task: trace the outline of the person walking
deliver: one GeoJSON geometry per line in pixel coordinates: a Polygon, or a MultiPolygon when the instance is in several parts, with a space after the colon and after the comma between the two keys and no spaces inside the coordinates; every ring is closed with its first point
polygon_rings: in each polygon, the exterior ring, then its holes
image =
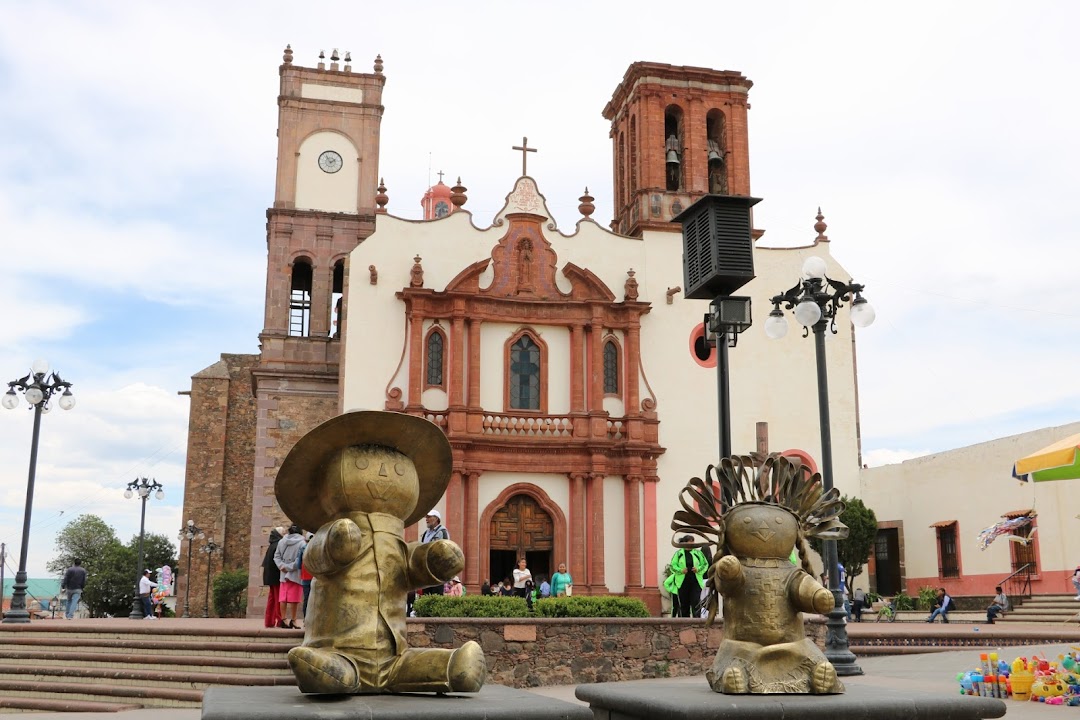
{"type": "Polygon", "coordinates": [[[284,527],[272,528],[269,534],[269,545],[263,559],[263,585],[269,587],[263,625],[268,628],[277,627],[282,618],[280,613],[279,594],[281,573],[274,560],[277,547],[284,534],[284,527]]]}
{"type": "MultiPolygon", "coordinates": [[[[427,528],[424,532],[421,538],[421,542],[425,544],[439,540],[449,540],[449,532],[441,523],[442,519],[440,511],[436,509],[432,509],[425,518],[427,528]]],[[[423,588],[422,594],[441,595],[445,593],[444,585],[441,584],[423,588]]]]}
{"type": "MultiPolygon", "coordinates": [[[[705,557],[700,548],[683,547],[676,550],[671,560],[672,573],[665,581],[665,586],[672,595],[678,598],[678,617],[693,617],[695,608],[699,604],[702,590],[705,586],[705,573],[708,567],[705,557]]],[[[678,540],[682,543],[693,542],[693,536],[685,535],[678,540]]]]}
{"type": "Polygon", "coordinates": [[[866,607],[866,595],[862,588],[856,588],[853,598],[852,608],[852,612],[855,622],[861,622],[861,617],[863,609],[866,607]]]}
{"type": "Polygon", "coordinates": [[[82,567],[81,559],[75,558],[72,566],[66,570],[61,583],[61,590],[66,591],[67,597],[65,612],[65,620],[73,620],[86,582],[87,575],[86,570],[82,567]]]}
{"type": "Polygon", "coordinates": [[[277,628],[299,629],[296,623],[298,609],[303,599],[303,590],[300,571],[300,559],[306,544],[298,526],[294,524],[289,527],[288,534],[279,541],[274,557],[274,561],[281,573],[281,582],[279,588],[279,600],[281,619],[277,624],[277,628]],[[288,615],[288,621],[284,620],[288,615]]]}
{"type": "Polygon", "coordinates": [[[552,575],[550,586],[550,596],[555,597],[568,596],[572,594],[572,588],[573,582],[572,577],[567,571],[567,567],[565,563],[559,563],[557,572],[552,575]]]}
{"type": "Polygon", "coordinates": [[[139,595],[143,610],[144,619],[156,620],[157,618],[153,613],[153,609],[151,597],[152,590],[157,587],[157,583],[153,582],[150,577],[152,572],[150,569],[145,569],[142,576],[139,581],[139,595]]]}

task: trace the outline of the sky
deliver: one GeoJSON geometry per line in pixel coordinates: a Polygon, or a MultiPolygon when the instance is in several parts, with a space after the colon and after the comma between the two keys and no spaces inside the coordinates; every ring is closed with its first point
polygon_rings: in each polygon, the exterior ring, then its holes
{"type": "MultiPolygon", "coordinates": [[[[420,197],[441,170],[464,182],[476,225],[486,226],[520,173],[520,154],[510,147],[529,137],[529,168],[557,221],[571,225],[584,187],[596,198],[595,220],[612,218],[610,127],[600,113],[631,62],[642,60],[740,71],[751,79],[750,143],[755,219],[766,245],[808,245],[819,205],[825,215],[833,254],[865,289],[878,321],[858,336],[858,369],[864,460],[873,466],[1080,419],[1080,391],[1074,378],[1080,347],[1080,311],[1073,302],[1080,217],[1075,178],[1080,159],[1078,92],[1080,6],[1070,2],[747,2],[617,3],[428,2],[220,3],[0,1],[0,231],[7,324],[0,350],[0,380],[19,379],[39,356],[74,384],[75,410],[55,409],[42,419],[28,558],[29,576],[44,577],[57,532],[82,513],[99,514],[127,541],[139,531],[140,502],[122,497],[128,482],[147,476],[164,484],[165,500],[146,503],[146,529],[175,537],[181,522],[189,378],[226,352],[257,353],[265,276],[265,212],[273,198],[279,66],[285,44],[292,44],[296,65],[315,66],[319,50],[351,51],[355,71],[367,72],[381,53],[386,77],[380,165],[395,216],[420,217],[420,197]]],[[[0,541],[6,545],[8,576],[18,566],[33,416],[25,404],[15,411],[0,410],[0,541]]]]}

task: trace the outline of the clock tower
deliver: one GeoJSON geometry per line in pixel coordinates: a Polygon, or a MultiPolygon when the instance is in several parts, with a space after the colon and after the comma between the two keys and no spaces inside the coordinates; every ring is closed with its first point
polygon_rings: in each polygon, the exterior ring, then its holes
{"type": "Polygon", "coordinates": [[[251,514],[251,553],[249,567],[254,601],[261,582],[262,549],[259,541],[283,516],[274,499],[273,487],[277,468],[295,442],[316,425],[339,413],[339,374],[347,254],[374,231],[384,76],[381,57],[376,57],[373,73],[354,72],[349,52],[341,58],[335,49],[327,62],[322,52],[315,69],[294,65],[292,48],[286,48],[280,73],[277,169],[274,204],[267,212],[267,267],[264,324],[259,336],[261,353],[251,376],[256,405],[254,481],[251,514]]]}

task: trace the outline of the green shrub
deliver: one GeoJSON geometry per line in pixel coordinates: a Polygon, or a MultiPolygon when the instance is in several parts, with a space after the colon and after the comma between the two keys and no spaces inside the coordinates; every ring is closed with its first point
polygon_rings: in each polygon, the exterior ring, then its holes
{"type": "Polygon", "coordinates": [[[572,617],[593,617],[598,618],[621,617],[650,617],[647,607],[641,599],[617,596],[572,596],[542,599],[535,604],[536,614],[541,617],[557,618],[572,617]]]}
{"type": "Polygon", "coordinates": [[[924,586],[919,589],[919,593],[916,609],[929,611],[933,606],[937,598],[937,588],[930,586],[924,586]]]}
{"type": "Polygon", "coordinates": [[[900,591],[895,595],[894,600],[895,609],[898,611],[909,611],[915,609],[915,600],[908,595],[904,591],[900,591]]]}
{"type": "Polygon", "coordinates": [[[246,613],[247,599],[248,573],[243,570],[235,570],[231,571],[224,571],[216,575],[213,580],[213,606],[217,617],[243,617],[246,613]]]}
{"type": "Polygon", "coordinates": [[[459,597],[440,595],[424,595],[417,598],[413,607],[418,617],[481,618],[513,618],[526,617],[530,615],[525,599],[518,597],[486,596],[465,596],[459,597]]]}

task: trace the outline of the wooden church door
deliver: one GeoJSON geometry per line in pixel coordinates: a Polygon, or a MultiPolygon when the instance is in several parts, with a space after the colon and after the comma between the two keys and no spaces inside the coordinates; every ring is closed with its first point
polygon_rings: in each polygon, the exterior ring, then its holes
{"type": "Polygon", "coordinates": [[[517,559],[524,557],[534,578],[543,575],[549,579],[552,569],[551,556],[554,545],[554,522],[548,513],[530,496],[522,494],[513,496],[492,518],[489,530],[490,546],[490,579],[494,584],[506,577],[512,577],[512,570],[517,567],[517,559]]]}

